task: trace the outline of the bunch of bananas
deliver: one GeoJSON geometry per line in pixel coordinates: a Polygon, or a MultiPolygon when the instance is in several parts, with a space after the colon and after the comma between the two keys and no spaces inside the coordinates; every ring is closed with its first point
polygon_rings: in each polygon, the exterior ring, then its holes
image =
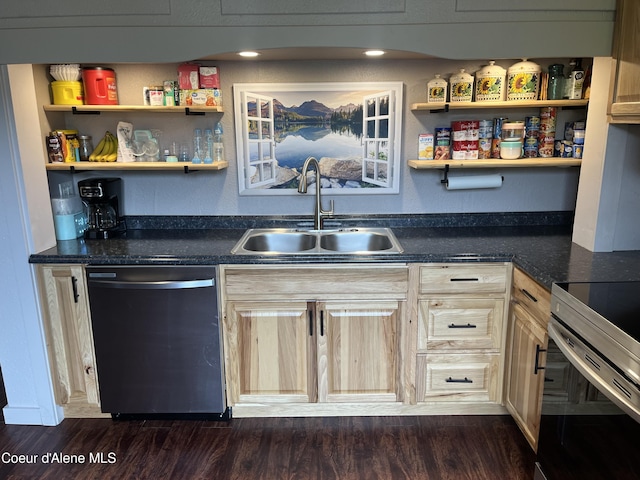
{"type": "Polygon", "coordinates": [[[118,142],[116,137],[111,132],[107,131],[94,150],[89,157],[89,161],[98,162],[115,162],[117,159],[118,142]]]}

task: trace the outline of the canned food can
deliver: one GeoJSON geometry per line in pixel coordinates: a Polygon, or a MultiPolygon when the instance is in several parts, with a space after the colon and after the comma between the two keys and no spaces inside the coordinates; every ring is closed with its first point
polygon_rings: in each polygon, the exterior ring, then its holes
{"type": "Polygon", "coordinates": [[[491,158],[492,138],[480,138],[478,142],[478,159],[487,159],[491,158]]]}
{"type": "Polygon", "coordinates": [[[581,159],[583,154],[583,145],[581,144],[574,144],[572,148],[573,152],[573,157],[581,159]]]}
{"type": "Polygon", "coordinates": [[[539,142],[538,151],[538,156],[544,158],[550,158],[554,156],[554,143],[553,141],[549,142],[543,141],[545,142],[541,141],[539,142]]]}
{"type": "Polygon", "coordinates": [[[524,155],[522,155],[526,158],[537,158],[538,156],[538,145],[536,144],[535,146],[531,146],[525,145],[524,148],[524,155]]]}
{"type": "Polygon", "coordinates": [[[492,139],[491,152],[491,158],[497,158],[497,159],[501,158],[500,153],[500,147],[501,139],[499,138],[494,138],[492,139]]]}
{"type": "Polygon", "coordinates": [[[493,134],[493,120],[480,120],[478,124],[478,136],[480,139],[491,138],[493,134]]]}
{"type": "Polygon", "coordinates": [[[536,116],[529,116],[525,118],[525,137],[537,137],[539,133],[540,129],[540,117],[536,116]]]}
{"type": "Polygon", "coordinates": [[[573,140],[574,130],[574,122],[565,122],[564,135],[564,139],[567,140],[573,140]]]}
{"type": "Polygon", "coordinates": [[[555,144],[554,150],[555,156],[562,158],[567,158],[572,157],[573,151],[573,142],[565,140],[557,140],[555,144]]]}
{"type": "Polygon", "coordinates": [[[504,117],[493,118],[493,138],[499,139],[501,138],[502,130],[502,126],[504,122],[508,121],[508,118],[504,117]]]}

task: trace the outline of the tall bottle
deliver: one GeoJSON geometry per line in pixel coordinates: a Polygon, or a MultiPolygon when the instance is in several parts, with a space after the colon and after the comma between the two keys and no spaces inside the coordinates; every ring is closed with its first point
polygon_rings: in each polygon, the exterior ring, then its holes
{"type": "Polygon", "coordinates": [[[570,67],[571,69],[565,81],[564,98],[571,99],[582,99],[582,89],[585,77],[585,73],[581,66],[581,59],[572,59],[570,62],[570,67]]]}
{"type": "Polygon", "coordinates": [[[224,159],[223,131],[222,124],[218,121],[214,128],[213,143],[213,161],[216,162],[223,161],[224,159]]]}
{"type": "Polygon", "coordinates": [[[211,129],[205,129],[205,137],[206,149],[205,156],[203,162],[206,164],[211,164],[213,161],[213,133],[211,129]]]}
{"type": "Polygon", "coordinates": [[[202,132],[199,128],[194,130],[194,152],[192,160],[194,164],[202,163],[203,150],[202,146],[202,132]]]}

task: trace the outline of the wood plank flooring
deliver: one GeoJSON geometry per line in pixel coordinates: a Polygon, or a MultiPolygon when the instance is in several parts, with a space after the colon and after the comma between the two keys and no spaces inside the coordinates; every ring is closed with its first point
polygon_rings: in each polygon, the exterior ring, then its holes
{"type": "Polygon", "coordinates": [[[181,421],[113,421],[109,419],[66,419],[57,427],[0,425],[0,478],[8,480],[45,479],[65,480],[70,479],[222,479],[227,480],[278,479],[303,480],[307,479],[384,480],[407,479],[531,480],[533,476],[534,454],[510,416],[425,416],[421,417],[364,417],[233,419],[227,422],[181,421]],[[68,454],[74,462],[62,463],[56,454],[68,454]],[[23,460],[35,463],[19,463],[18,455],[24,455],[23,460]]]}

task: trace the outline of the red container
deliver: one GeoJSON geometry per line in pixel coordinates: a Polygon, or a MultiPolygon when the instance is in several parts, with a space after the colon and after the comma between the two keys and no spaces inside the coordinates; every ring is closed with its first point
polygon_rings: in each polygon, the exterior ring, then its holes
{"type": "Polygon", "coordinates": [[[85,104],[92,105],[118,105],[116,77],[114,70],[110,68],[100,67],[89,67],[82,70],[82,74],[84,90],[84,97],[85,104]]]}

